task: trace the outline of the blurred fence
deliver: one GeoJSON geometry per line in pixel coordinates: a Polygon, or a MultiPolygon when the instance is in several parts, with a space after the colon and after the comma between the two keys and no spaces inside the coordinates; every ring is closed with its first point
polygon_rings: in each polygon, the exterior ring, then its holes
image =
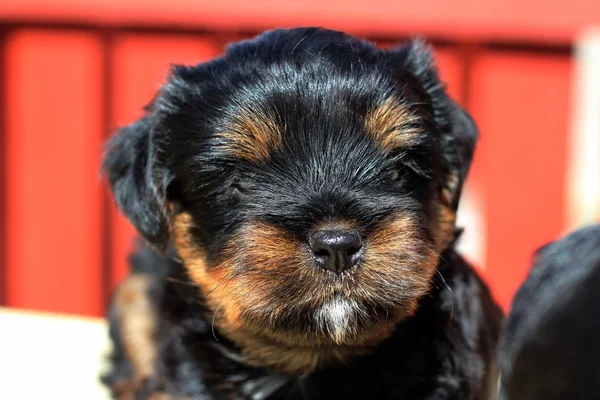
{"type": "Polygon", "coordinates": [[[133,121],[156,91],[172,63],[198,63],[220,54],[225,44],[276,26],[319,25],[347,31],[385,45],[410,37],[411,32],[421,32],[431,39],[438,53],[438,63],[452,95],[472,112],[481,130],[481,139],[460,217],[468,228],[463,247],[470,258],[480,267],[501,303],[506,307],[529,265],[533,250],[571,226],[566,179],[570,141],[574,62],[572,47],[581,27],[600,19],[600,3],[592,1],[549,1],[543,2],[458,0],[450,3],[439,1],[311,1],[290,3],[256,0],[252,2],[225,0],[218,3],[188,0],[154,1],[128,0],[4,0],[0,6],[0,256],[0,305],[93,315],[102,315],[108,293],[126,273],[126,258],[134,230],[117,213],[97,173],[103,142],[117,126],[133,121]]]}

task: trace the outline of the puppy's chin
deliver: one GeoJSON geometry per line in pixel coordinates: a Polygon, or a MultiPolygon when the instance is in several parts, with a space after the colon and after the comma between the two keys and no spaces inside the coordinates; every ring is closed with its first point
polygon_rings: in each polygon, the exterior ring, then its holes
{"type": "MultiPolygon", "coordinates": [[[[288,308],[277,314],[258,311],[241,310],[235,329],[237,331],[243,331],[245,336],[254,336],[290,347],[309,348],[360,347],[379,343],[391,335],[399,323],[413,314],[417,306],[416,300],[406,307],[393,308],[368,306],[356,299],[340,294],[335,294],[329,298],[319,303],[304,307],[296,305],[288,308]]],[[[226,325],[233,326],[227,321],[219,321],[226,325]]],[[[277,301],[273,299],[272,306],[276,308],[277,301]]],[[[239,337],[229,329],[229,333],[239,337]]]]}
{"type": "MultiPolygon", "coordinates": [[[[401,320],[408,317],[407,313],[398,311],[395,315],[379,319],[366,317],[359,303],[342,295],[337,295],[302,315],[304,323],[290,326],[290,319],[283,316],[269,321],[242,311],[238,320],[233,324],[227,320],[217,321],[219,331],[235,343],[241,352],[241,361],[249,365],[275,370],[289,374],[303,376],[323,366],[347,363],[356,357],[367,354],[380,343],[391,336],[401,320]]],[[[299,321],[300,316],[294,316],[293,320],[299,321]]]]}
{"type": "Polygon", "coordinates": [[[355,301],[348,299],[341,295],[337,295],[332,300],[328,301],[318,308],[314,313],[313,318],[316,325],[322,332],[333,339],[337,343],[342,343],[344,338],[350,335],[356,328],[356,321],[358,317],[359,308],[355,301]]]}

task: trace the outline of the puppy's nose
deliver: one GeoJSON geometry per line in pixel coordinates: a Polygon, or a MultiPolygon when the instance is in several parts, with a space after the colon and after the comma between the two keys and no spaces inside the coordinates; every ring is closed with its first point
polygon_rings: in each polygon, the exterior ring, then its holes
{"type": "Polygon", "coordinates": [[[323,268],[338,273],[344,271],[355,265],[359,258],[362,245],[361,237],[356,230],[319,230],[312,236],[310,244],[318,265],[323,268]]]}

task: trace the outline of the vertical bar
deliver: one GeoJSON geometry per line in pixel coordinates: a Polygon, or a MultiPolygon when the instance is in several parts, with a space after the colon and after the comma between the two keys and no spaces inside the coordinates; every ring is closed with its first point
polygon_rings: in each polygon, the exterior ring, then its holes
{"type": "Polygon", "coordinates": [[[5,92],[5,86],[6,78],[5,73],[6,51],[6,30],[2,29],[0,32],[0,306],[4,306],[8,303],[6,294],[8,286],[6,267],[6,217],[8,213],[6,206],[6,169],[5,165],[7,157],[6,144],[6,128],[5,123],[6,105],[8,102],[8,98],[5,92]]]}
{"type": "MultiPolygon", "coordinates": [[[[112,288],[112,242],[113,220],[112,216],[113,200],[107,186],[103,184],[102,189],[102,280],[101,284],[102,306],[102,310],[106,313],[109,307],[112,288]]],[[[101,31],[102,39],[102,71],[103,95],[102,100],[103,140],[110,135],[112,128],[112,111],[111,107],[112,93],[112,48],[114,33],[112,29],[105,29],[101,31]]],[[[101,154],[101,157],[104,153],[104,145],[101,154]]]]}
{"type": "MultiPolygon", "coordinates": [[[[149,103],[166,77],[171,64],[193,64],[207,60],[217,55],[221,50],[221,44],[217,39],[202,37],[162,35],[124,34],[115,38],[111,51],[111,114],[113,126],[121,126],[132,122],[142,115],[142,108],[149,103]]],[[[111,283],[113,287],[126,275],[128,269],[127,257],[132,247],[135,230],[113,205],[111,208],[112,220],[111,262],[112,266],[111,283]]]]}
{"type": "Polygon", "coordinates": [[[540,246],[558,236],[564,229],[564,205],[565,169],[571,66],[569,56],[555,55],[541,55],[528,53],[484,51],[473,62],[469,97],[471,108],[482,132],[478,159],[485,196],[485,211],[487,222],[487,264],[486,275],[493,284],[498,299],[504,307],[508,307],[516,289],[528,271],[533,253],[540,246]]]}
{"type": "MultiPolygon", "coordinates": [[[[485,238],[484,234],[485,220],[480,198],[480,189],[475,178],[473,180],[473,167],[463,190],[457,217],[457,225],[466,228],[458,245],[458,250],[472,263],[477,267],[483,270],[485,269],[485,238]]],[[[441,80],[447,85],[448,94],[460,105],[465,106],[466,101],[467,67],[467,62],[463,48],[455,47],[443,47],[436,50],[436,58],[441,80]]]]}
{"type": "Polygon", "coordinates": [[[102,134],[102,103],[101,41],[97,35],[73,30],[63,31],[25,29],[12,33],[7,40],[6,95],[11,100],[6,104],[7,202],[7,275],[9,283],[7,299],[10,306],[83,314],[101,314],[101,270],[102,266],[101,223],[101,192],[97,175],[102,134]]]}
{"type": "Polygon", "coordinates": [[[447,90],[449,94],[453,99],[462,104],[463,102],[463,95],[464,77],[462,72],[464,68],[461,56],[458,50],[454,48],[443,47],[435,49],[436,61],[440,74],[440,78],[447,86],[447,90]]]}
{"type": "Polygon", "coordinates": [[[596,28],[585,32],[578,38],[574,60],[572,115],[570,121],[568,157],[567,165],[568,183],[564,193],[566,205],[567,224],[566,229],[571,230],[576,229],[582,225],[600,221],[600,73],[600,29],[596,28]]]}

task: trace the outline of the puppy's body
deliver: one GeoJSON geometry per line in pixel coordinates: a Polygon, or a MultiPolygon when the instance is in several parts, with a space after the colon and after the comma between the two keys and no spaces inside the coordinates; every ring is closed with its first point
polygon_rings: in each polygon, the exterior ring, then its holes
{"type": "MultiPolygon", "coordinates": [[[[160,257],[148,248],[134,255],[135,273],[147,277],[151,283],[143,294],[153,299],[156,315],[157,332],[156,339],[157,356],[153,374],[136,386],[126,386],[121,394],[139,391],[138,397],[145,398],[152,393],[169,393],[173,398],[206,399],[393,399],[484,399],[492,388],[486,387],[492,365],[501,316],[487,289],[468,264],[453,249],[445,252],[439,268],[440,278],[427,296],[423,298],[415,315],[400,326],[392,336],[363,355],[354,356],[343,364],[320,369],[305,377],[291,376],[248,366],[238,360],[243,358],[236,346],[213,330],[211,319],[200,317],[205,311],[201,303],[191,300],[198,296],[196,289],[182,283],[186,273],[173,252],[167,252],[169,258],[160,257]]],[[[119,345],[113,357],[115,362],[112,375],[105,377],[110,385],[131,381],[133,368],[119,345]]],[[[119,332],[114,331],[113,338],[119,344],[122,340],[119,332]]]]}
{"type": "Polygon", "coordinates": [[[387,52],[339,32],[311,28],[273,31],[230,47],[223,57],[192,67],[176,67],[141,120],[125,128],[111,141],[105,166],[117,203],[143,236],[159,252],[170,246],[171,256],[140,263],[155,266],[153,274],[133,275],[115,295],[114,331],[127,361],[114,376],[131,376],[127,383],[114,383],[115,393],[132,387],[202,398],[201,393],[245,393],[256,399],[266,392],[273,396],[314,390],[321,397],[352,396],[364,397],[369,391],[388,398],[403,394],[411,398],[480,398],[485,373],[495,341],[499,313],[484,285],[454,251],[456,209],[477,138],[477,129],[467,113],[446,95],[428,49],[417,41],[387,52]],[[148,344],[148,309],[154,309],[158,346],[148,344]],[[156,359],[156,368],[148,370],[147,359],[156,359]]]}
{"type": "Polygon", "coordinates": [[[599,398],[600,386],[598,361],[600,354],[600,225],[594,225],[571,233],[565,237],[547,245],[538,251],[534,265],[528,277],[517,293],[514,300],[502,334],[499,356],[499,363],[501,375],[501,387],[500,396],[501,400],[538,399],[548,400],[569,399],[591,400],[599,398]]]}

